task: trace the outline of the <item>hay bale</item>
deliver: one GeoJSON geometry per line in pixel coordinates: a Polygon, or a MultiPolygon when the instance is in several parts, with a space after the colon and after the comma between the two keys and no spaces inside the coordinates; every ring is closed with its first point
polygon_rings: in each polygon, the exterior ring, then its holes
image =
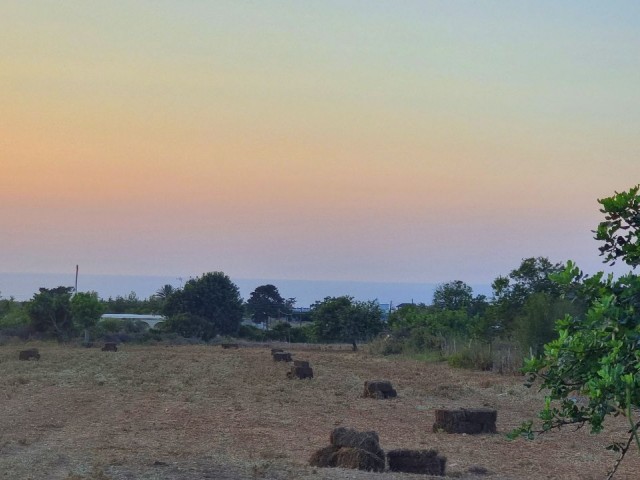
{"type": "Polygon", "coordinates": [[[292,353],[286,352],[274,352],[272,355],[274,361],[279,362],[288,362],[292,361],[291,354],[292,353]]]}
{"type": "Polygon", "coordinates": [[[387,452],[387,456],[389,464],[389,470],[399,472],[445,476],[446,457],[438,455],[436,450],[403,450],[394,450],[387,452]]]}
{"type": "Polygon", "coordinates": [[[300,379],[313,378],[313,372],[312,368],[308,367],[297,366],[295,365],[291,367],[291,371],[286,373],[288,378],[296,378],[300,379]]]}
{"type": "Polygon", "coordinates": [[[469,434],[496,433],[497,410],[485,408],[478,408],[476,409],[458,409],[454,410],[444,409],[437,409],[435,412],[435,422],[433,426],[433,431],[436,432],[442,430],[448,433],[464,433],[469,434]]]}
{"type": "Polygon", "coordinates": [[[365,381],[364,386],[364,391],[363,396],[366,398],[384,399],[397,397],[397,393],[390,382],[385,380],[378,380],[376,381],[365,381]]]}
{"type": "Polygon", "coordinates": [[[382,472],[385,468],[385,461],[384,452],[380,450],[381,455],[372,453],[364,449],[352,447],[341,447],[335,455],[336,463],[337,467],[369,471],[382,472]]]}
{"type": "Polygon", "coordinates": [[[353,429],[344,427],[340,427],[333,430],[330,435],[330,444],[337,447],[344,447],[357,448],[365,450],[376,455],[380,455],[381,449],[379,443],[379,435],[374,431],[369,431],[359,432],[353,429]]]}
{"type": "Polygon", "coordinates": [[[237,349],[239,348],[239,344],[235,343],[222,343],[221,345],[223,349],[237,349]]]}
{"type": "Polygon", "coordinates": [[[298,360],[294,360],[294,366],[299,367],[309,368],[309,362],[307,361],[298,360]]]}
{"type": "Polygon", "coordinates": [[[101,350],[104,351],[118,352],[117,351],[117,344],[114,342],[107,342],[101,350]]]}
{"type": "Polygon", "coordinates": [[[23,360],[28,361],[32,359],[40,360],[40,355],[38,349],[34,348],[31,349],[23,350],[19,352],[19,360],[23,360]]]}
{"type": "Polygon", "coordinates": [[[309,466],[322,467],[337,467],[337,460],[336,455],[339,449],[339,448],[332,445],[327,447],[320,449],[313,453],[309,461],[309,466]]]}

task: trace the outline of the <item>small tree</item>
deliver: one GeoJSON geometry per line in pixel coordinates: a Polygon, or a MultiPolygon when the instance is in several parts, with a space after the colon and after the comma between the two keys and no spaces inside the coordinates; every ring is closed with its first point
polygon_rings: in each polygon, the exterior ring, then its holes
{"type": "Polygon", "coordinates": [[[60,286],[52,289],[42,288],[39,289],[39,293],[35,294],[28,307],[28,311],[33,329],[37,332],[54,335],[60,339],[68,338],[73,331],[74,327],[72,320],[70,301],[74,287],[66,287],[60,286]]]}
{"type": "Polygon", "coordinates": [[[78,292],[71,298],[70,303],[71,314],[73,322],[77,327],[84,329],[84,342],[89,343],[89,329],[94,327],[100,318],[104,310],[104,306],[100,301],[96,292],[78,292]]]}
{"type": "Polygon", "coordinates": [[[323,301],[315,303],[311,308],[311,317],[314,328],[314,336],[320,341],[330,342],[335,341],[350,342],[355,345],[356,340],[372,338],[383,330],[382,312],[377,301],[359,302],[348,296],[340,297],[326,297],[323,301]]]}
{"type": "MultiPolygon", "coordinates": [[[[623,415],[628,419],[630,430],[627,438],[608,447],[620,454],[608,477],[612,478],[625,455],[633,443],[640,449],[638,409],[640,405],[640,290],[640,277],[631,273],[614,280],[613,275],[600,272],[592,277],[585,276],[572,262],[568,262],[564,270],[552,277],[563,289],[565,298],[581,300],[587,307],[584,315],[567,315],[557,323],[558,338],[545,345],[543,356],[528,359],[523,370],[530,375],[530,381],[541,380],[540,388],[548,391],[545,408],[540,414],[543,432],[569,424],[590,425],[592,432],[600,432],[608,415],[623,415]],[[577,394],[587,397],[587,404],[576,403],[573,397],[577,394]]],[[[640,258],[640,219],[638,186],[630,190],[598,201],[603,205],[601,212],[605,214],[605,221],[600,223],[596,232],[596,239],[605,241],[605,247],[600,249],[607,261],[622,259],[632,267],[637,266],[640,258]]],[[[533,437],[532,422],[528,422],[515,432],[533,437]]]]}

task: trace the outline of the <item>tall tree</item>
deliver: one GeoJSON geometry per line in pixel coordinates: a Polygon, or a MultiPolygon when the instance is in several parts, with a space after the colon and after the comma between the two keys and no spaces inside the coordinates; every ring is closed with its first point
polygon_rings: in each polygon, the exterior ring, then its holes
{"type": "Polygon", "coordinates": [[[278,318],[284,315],[288,315],[291,311],[290,305],[280,294],[277,287],[271,284],[267,284],[258,287],[251,293],[249,298],[246,303],[247,311],[251,316],[254,322],[259,323],[265,322],[270,318],[278,318]]]}
{"type": "Polygon", "coordinates": [[[200,277],[188,280],[183,289],[177,290],[168,297],[163,310],[165,315],[169,317],[181,314],[190,314],[186,318],[197,319],[198,323],[206,322],[204,326],[200,325],[198,330],[202,339],[207,340],[218,334],[225,335],[236,335],[241,322],[243,311],[243,304],[238,287],[222,272],[209,272],[200,277]]]}

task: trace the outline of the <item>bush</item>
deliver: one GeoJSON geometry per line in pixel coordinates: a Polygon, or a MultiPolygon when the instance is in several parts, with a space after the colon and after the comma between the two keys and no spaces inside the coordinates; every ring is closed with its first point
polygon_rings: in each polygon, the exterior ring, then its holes
{"type": "Polygon", "coordinates": [[[125,319],[122,323],[122,330],[127,333],[134,334],[138,334],[146,331],[150,328],[147,323],[141,320],[137,320],[125,319]]]}
{"type": "Polygon", "coordinates": [[[421,353],[425,351],[441,351],[444,343],[444,338],[432,334],[430,329],[423,327],[419,327],[412,330],[407,341],[407,345],[412,352],[421,353]]]}
{"type": "Polygon", "coordinates": [[[239,328],[238,337],[253,341],[265,341],[265,335],[264,331],[255,326],[251,325],[242,324],[239,328]]]}
{"type": "Polygon", "coordinates": [[[368,347],[370,353],[384,356],[402,354],[405,349],[405,344],[403,340],[390,335],[378,337],[369,343],[368,347]]]}
{"type": "Polygon", "coordinates": [[[96,326],[96,331],[95,333],[99,336],[103,335],[106,333],[116,333],[122,329],[123,322],[121,319],[113,318],[106,318],[99,321],[96,326]]]}
{"type": "Polygon", "coordinates": [[[14,308],[9,311],[4,315],[0,319],[0,330],[7,328],[11,328],[15,327],[26,326],[30,324],[30,319],[28,313],[22,308],[14,308]]]}
{"type": "Polygon", "coordinates": [[[485,371],[493,369],[493,362],[490,353],[481,348],[466,348],[458,352],[452,354],[447,357],[447,361],[450,366],[454,368],[460,368],[485,371]]]}

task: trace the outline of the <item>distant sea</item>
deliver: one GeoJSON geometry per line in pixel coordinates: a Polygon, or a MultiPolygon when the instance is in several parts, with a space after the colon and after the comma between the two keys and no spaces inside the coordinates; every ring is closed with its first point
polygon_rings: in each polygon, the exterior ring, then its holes
{"type": "MultiPolygon", "coordinates": [[[[296,307],[306,307],[329,296],[349,295],[360,301],[377,300],[382,304],[391,304],[395,306],[401,303],[430,303],[437,283],[415,283],[307,280],[251,279],[230,277],[240,290],[242,296],[246,301],[254,289],[261,285],[274,284],[284,298],[296,298],[296,307]]],[[[100,275],[80,273],[78,280],[78,291],[96,291],[101,298],[106,299],[129,295],[132,291],[142,300],[152,295],[166,283],[180,288],[190,277],[163,276],[100,275]]],[[[46,273],[41,274],[25,273],[0,273],[0,297],[5,298],[13,297],[18,301],[30,300],[40,287],[51,288],[59,286],[74,286],[75,275],[46,273]]],[[[491,285],[470,285],[475,295],[482,294],[491,297],[491,285]]]]}

